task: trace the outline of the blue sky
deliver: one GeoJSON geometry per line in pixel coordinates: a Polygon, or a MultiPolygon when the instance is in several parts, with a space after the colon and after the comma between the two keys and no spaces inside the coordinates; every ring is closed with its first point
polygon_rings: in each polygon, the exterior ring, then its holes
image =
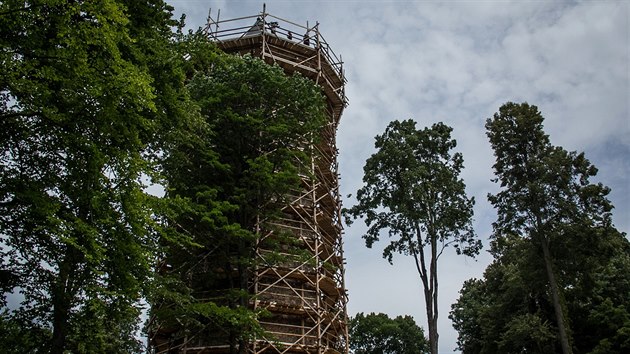
{"type": "MultiPolygon", "coordinates": [[[[571,151],[582,151],[600,169],[596,180],[612,188],[610,198],[615,206],[614,221],[619,230],[629,232],[630,225],[630,3],[626,1],[547,2],[543,1],[297,1],[267,0],[268,13],[302,24],[319,22],[321,32],[336,53],[343,57],[348,83],[346,90],[350,104],[343,114],[337,137],[338,142],[342,195],[353,193],[361,186],[362,166],[373,150],[374,136],[381,133],[391,120],[413,118],[422,127],[441,121],[453,127],[459,151],[463,153],[466,167],[463,174],[469,195],[476,197],[475,230],[486,246],[495,214],[485,197],[498,189],[491,181],[493,156],[485,134],[484,123],[505,101],[526,102],[537,105],[545,117],[545,128],[553,143],[571,151]]],[[[345,230],[346,283],[350,296],[349,315],[359,312],[384,312],[391,315],[410,314],[426,329],[426,321],[420,282],[411,259],[395,258],[393,267],[382,259],[380,248],[366,249],[362,241],[363,223],[357,222],[345,230]]],[[[440,353],[453,353],[456,346],[456,335],[447,316],[464,280],[481,275],[492,258],[483,250],[476,260],[446,252],[440,262],[440,353]]],[[[210,7],[215,15],[220,8],[222,19],[254,15],[262,10],[262,1],[220,1],[170,0],[177,14],[186,13],[188,29],[204,25],[210,7]]],[[[354,201],[344,200],[346,207],[354,201]]]]}

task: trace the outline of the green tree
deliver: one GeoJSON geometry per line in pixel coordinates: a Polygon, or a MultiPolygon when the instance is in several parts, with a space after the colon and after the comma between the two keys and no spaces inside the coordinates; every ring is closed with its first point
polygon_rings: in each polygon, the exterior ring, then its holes
{"type": "Polygon", "coordinates": [[[458,332],[457,349],[461,350],[463,354],[478,353],[483,353],[483,349],[485,341],[482,335],[483,325],[481,316],[487,306],[485,290],[483,281],[475,279],[465,281],[460,292],[460,296],[456,302],[451,305],[451,311],[448,318],[452,320],[454,329],[458,332]]]}
{"type": "Polygon", "coordinates": [[[543,118],[535,105],[507,103],[486,123],[487,133],[496,157],[494,167],[497,179],[503,189],[495,195],[490,195],[489,200],[498,211],[498,220],[493,224],[495,236],[511,233],[526,237],[539,246],[541,250],[554,309],[563,353],[567,354],[572,352],[569,324],[557,273],[553,250],[555,246],[560,253],[575,227],[589,229],[610,226],[610,212],[612,207],[606,197],[610,190],[600,184],[591,184],[588,179],[597,173],[597,169],[585,158],[583,153],[568,152],[561,148],[552,146],[543,130],[543,118]]]}
{"type": "MultiPolygon", "coordinates": [[[[553,353],[562,352],[557,340],[557,329],[554,325],[555,317],[542,257],[539,248],[527,239],[516,235],[507,235],[493,240],[491,251],[495,259],[484,273],[483,279],[467,281],[460,291],[460,297],[453,306],[450,314],[454,327],[459,332],[458,347],[464,353],[553,353]]],[[[605,235],[601,230],[589,231],[588,246],[575,247],[570,254],[556,259],[556,264],[563,264],[561,282],[570,316],[574,340],[573,348],[578,353],[624,353],[629,350],[630,338],[628,328],[629,309],[627,295],[630,291],[630,244],[623,234],[612,229],[605,235]]]]}
{"type": "Polygon", "coordinates": [[[275,231],[271,225],[288,203],[289,193],[300,187],[300,169],[310,156],[309,143],[316,139],[324,123],[324,102],[320,89],[312,82],[298,75],[288,76],[278,67],[249,56],[241,57],[219,53],[200,33],[186,38],[188,89],[202,119],[201,124],[175,142],[166,154],[165,169],[166,202],[170,203],[172,214],[165,217],[166,232],[190,237],[191,243],[184,248],[179,244],[165,243],[163,276],[178,284],[178,294],[162,292],[167,298],[155,298],[153,330],[156,346],[162,340],[157,326],[175,326],[179,329],[169,336],[170,347],[185,345],[184,338],[197,341],[227,340],[232,352],[244,352],[249,338],[260,331],[257,319],[260,314],[249,311],[251,271],[256,265],[255,251],[269,231],[275,231]]]}
{"type": "Polygon", "coordinates": [[[135,337],[141,308],[139,301],[152,274],[152,237],[147,230],[151,214],[141,180],[143,173],[149,173],[149,149],[166,118],[177,122],[176,116],[167,112],[164,101],[172,96],[167,93],[169,66],[156,67],[157,63],[177,62],[168,50],[170,34],[170,8],[163,1],[2,1],[0,7],[0,244],[3,273],[8,275],[2,289],[22,293],[25,299],[15,308],[8,309],[4,298],[2,325],[11,335],[5,343],[6,352],[24,352],[24,343],[30,343],[33,351],[70,352],[131,352],[140,349],[135,337]]]}
{"type": "Polygon", "coordinates": [[[495,256],[495,261],[484,271],[484,278],[480,280],[473,279],[465,282],[457,302],[451,306],[452,310],[449,316],[453,321],[453,326],[459,332],[458,347],[464,353],[519,353],[523,352],[542,353],[554,353],[556,337],[548,322],[553,316],[553,309],[546,293],[545,282],[539,279],[545,275],[538,270],[545,269],[526,240],[513,236],[493,241],[490,252],[495,256]]]}
{"type": "Polygon", "coordinates": [[[590,183],[589,178],[595,176],[597,171],[582,154],[567,151],[551,145],[542,128],[543,118],[534,105],[506,103],[494,117],[487,121],[488,135],[497,157],[495,169],[503,190],[489,198],[498,210],[498,220],[493,225],[491,252],[496,260],[485,270],[483,279],[466,283],[457,302],[452,306],[451,317],[459,334],[459,346],[465,353],[525,352],[544,353],[574,351],[582,353],[621,353],[628,350],[628,310],[630,306],[626,295],[630,290],[630,244],[625,236],[614,228],[611,221],[612,206],[606,198],[610,190],[603,185],[590,183]]]}
{"type": "Polygon", "coordinates": [[[458,253],[473,256],[479,253],[481,242],[475,238],[471,223],[474,199],[466,197],[464,181],[458,177],[464,165],[461,153],[450,154],[457,142],[450,136],[452,129],[441,123],[434,124],[431,128],[417,130],[412,120],[391,122],[383,135],[377,136],[375,146],[378,151],[367,160],[364,168],[363,187],[357,191],[358,204],[345,211],[348,225],[355,219],[363,216],[368,229],[364,237],[368,248],[380,239],[381,230],[387,230],[391,241],[384,249],[383,255],[391,264],[394,252],[413,256],[423,287],[428,324],[431,353],[438,354],[438,334],[437,330],[438,308],[438,260],[447,246],[453,245],[458,253]]]}
{"type": "Polygon", "coordinates": [[[417,325],[411,316],[398,316],[393,319],[382,313],[377,314],[373,313],[366,315],[359,313],[349,320],[349,346],[354,354],[418,354],[429,353],[429,345],[422,328],[417,325]]]}

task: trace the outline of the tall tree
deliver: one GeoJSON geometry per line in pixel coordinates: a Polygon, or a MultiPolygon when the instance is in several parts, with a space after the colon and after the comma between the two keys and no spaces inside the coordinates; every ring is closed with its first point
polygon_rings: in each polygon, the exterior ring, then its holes
{"type": "MultiPolygon", "coordinates": [[[[458,347],[465,354],[488,353],[560,353],[562,349],[558,342],[554,308],[549,293],[548,281],[539,246],[518,235],[505,235],[492,240],[491,252],[495,259],[485,272],[482,279],[468,280],[460,291],[460,297],[452,307],[450,317],[459,334],[458,347]]],[[[630,243],[624,235],[610,228],[576,231],[567,247],[570,251],[555,257],[555,262],[562,270],[560,279],[572,327],[574,352],[582,353],[624,353],[630,350],[630,303],[627,296],[630,291],[630,243]]]]}
{"type": "Polygon", "coordinates": [[[367,314],[359,313],[350,319],[349,326],[349,346],[354,354],[423,354],[429,352],[429,345],[422,328],[417,325],[411,316],[398,316],[393,319],[382,313],[377,314],[373,313],[367,314]]]}
{"type": "MultiPolygon", "coordinates": [[[[2,290],[19,291],[24,297],[21,304],[3,308],[3,326],[15,334],[5,341],[5,350],[22,352],[25,340],[39,351],[61,352],[137,352],[139,344],[135,338],[140,312],[139,299],[151,274],[151,239],[147,227],[151,214],[147,206],[141,177],[148,167],[147,148],[164,120],[163,90],[154,87],[159,81],[153,72],[167,73],[165,66],[156,71],[153,63],[164,63],[168,59],[157,55],[159,49],[168,47],[171,8],[161,1],[3,1],[0,5],[0,233],[2,272],[8,275],[2,290]],[[129,16],[130,6],[135,13],[132,21],[129,16]]],[[[173,54],[161,52],[165,56],[173,62],[173,54]]]]}
{"type": "Polygon", "coordinates": [[[484,278],[480,280],[473,279],[465,282],[457,302],[452,305],[452,310],[449,316],[453,321],[453,326],[459,332],[458,347],[465,354],[480,353],[519,353],[523,352],[540,353],[554,353],[556,337],[549,320],[553,318],[553,308],[546,293],[545,282],[539,279],[546,274],[539,270],[545,268],[531,248],[529,243],[516,236],[512,236],[493,241],[490,252],[497,258],[484,272],[484,278]]]}
{"type": "Polygon", "coordinates": [[[358,204],[345,211],[348,225],[353,219],[364,217],[368,230],[364,237],[367,247],[371,247],[380,237],[381,230],[387,230],[391,241],[384,249],[383,255],[391,264],[394,253],[399,253],[413,257],[423,287],[428,324],[431,353],[438,354],[438,260],[447,246],[453,245],[458,253],[473,256],[481,250],[481,242],[475,238],[471,223],[474,199],[466,197],[464,181],[458,177],[463,167],[463,158],[460,153],[450,154],[457,142],[449,136],[453,129],[439,122],[430,128],[417,131],[414,120],[392,121],[383,134],[376,137],[375,146],[378,150],[366,162],[364,169],[363,186],[357,193],[358,204]]]}
{"type": "Polygon", "coordinates": [[[495,195],[489,195],[489,201],[497,208],[498,218],[493,225],[495,238],[511,234],[525,237],[538,247],[543,261],[558,329],[560,343],[564,354],[572,353],[572,342],[567,310],[559,276],[564,270],[556,260],[559,255],[566,252],[570,239],[579,236],[576,230],[610,229],[612,207],[606,197],[609,192],[607,187],[589,182],[589,178],[597,174],[597,169],[585,158],[583,153],[568,152],[562,148],[552,146],[543,129],[543,117],[536,107],[526,103],[520,104],[511,103],[504,104],[493,118],[486,121],[487,134],[496,157],[494,169],[502,190],[495,195]]]}
{"type": "Polygon", "coordinates": [[[166,200],[175,207],[166,220],[170,232],[192,238],[189,248],[166,242],[163,275],[178,283],[179,294],[167,294],[171,298],[155,299],[153,329],[154,343],[160,346],[162,332],[156,326],[166,327],[175,319],[179,324],[168,340],[172,347],[186,345],[185,339],[204,342],[224,341],[233,353],[246,351],[250,337],[260,331],[257,321],[258,314],[249,310],[252,270],[256,265],[255,252],[264,234],[272,230],[271,224],[279,215],[281,208],[287,205],[290,192],[300,186],[300,168],[306,161],[310,142],[317,137],[324,123],[324,102],[320,89],[312,82],[298,75],[288,76],[278,67],[249,56],[241,57],[220,53],[201,33],[187,38],[188,63],[188,89],[202,118],[202,124],[176,142],[166,154],[165,172],[166,200]]]}

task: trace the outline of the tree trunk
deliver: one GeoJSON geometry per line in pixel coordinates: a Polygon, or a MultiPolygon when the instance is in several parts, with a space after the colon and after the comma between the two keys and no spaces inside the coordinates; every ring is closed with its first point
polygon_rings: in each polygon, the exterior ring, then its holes
{"type": "Polygon", "coordinates": [[[61,354],[64,352],[66,344],[65,345],[68,329],[68,311],[70,307],[67,294],[65,293],[63,283],[65,282],[61,278],[61,270],[60,273],[60,278],[54,286],[52,297],[53,313],[53,324],[52,322],[53,329],[51,349],[50,354],[61,354]]]}
{"type": "Polygon", "coordinates": [[[438,315],[438,286],[437,263],[437,237],[433,235],[431,237],[431,250],[430,273],[430,282],[431,286],[430,290],[432,311],[431,312],[431,316],[428,316],[429,326],[429,336],[430,340],[431,354],[438,354],[438,347],[439,337],[437,325],[438,315]]]}
{"type": "Polygon", "coordinates": [[[53,330],[50,354],[62,354],[66,348],[66,341],[68,334],[69,311],[72,305],[72,299],[74,296],[75,271],[76,263],[76,250],[69,246],[63,259],[59,265],[59,273],[52,287],[52,292],[51,297],[53,309],[53,330]]]}
{"type": "Polygon", "coordinates": [[[430,346],[431,354],[438,354],[438,346],[439,336],[437,328],[437,318],[436,316],[431,320],[431,324],[429,327],[430,346]]]}
{"type": "MultiPolygon", "coordinates": [[[[431,236],[431,255],[429,267],[429,271],[427,271],[424,249],[416,250],[412,244],[410,248],[413,255],[417,270],[422,282],[424,293],[428,326],[430,350],[431,354],[438,354],[438,342],[439,338],[437,325],[438,313],[438,300],[437,295],[438,289],[437,266],[437,237],[431,236]]],[[[418,244],[422,244],[422,240],[420,226],[416,224],[415,229],[418,244]]]]}
{"type": "Polygon", "coordinates": [[[546,270],[552,295],[552,299],[559,332],[559,337],[563,354],[572,354],[572,349],[570,345],[567,330],[564,321],[564,315],[560,297],[558,285],[556,280],[551,261],[548,241],[546,237],[541,237],[541,242],[546,270]]]}
{"type": "Polygon", "coordinates": [[[438,311],[437,306],[437,261],[435,257],[435,250],[431,249],[432,255],[430,262],[430,270],[428,275],[423,250],[419,252],[414,252],[414,258],[416,262],[416,266],[421,279],[423,286],[428,327],[430,350],[431,354],[438,354],[438,342],[439,338],[437,326],[438,311]]]}
{"type": "Polygon", "coordinates": [[[427,317],[428,327],[429,341],[431,354],[438,354],[438,336],[439,338],[437,327],[437,314],[438,313],[434,312],[435,305],[433,293],[430,289],[425,288],[424,292],[427,317]]]}

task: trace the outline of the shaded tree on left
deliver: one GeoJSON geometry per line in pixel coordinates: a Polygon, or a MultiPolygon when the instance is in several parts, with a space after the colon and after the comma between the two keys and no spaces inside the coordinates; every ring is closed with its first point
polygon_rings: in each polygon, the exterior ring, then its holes
{"type": "Polygon", "coordinates": [[[151,213],[141,176],[151,173],[151,160],[159,149],[157,134],[166,129],[165,122],[176,122],[178,113],[174,85],[179,81],[174,58],[169,49],[171,32],[171,8],[161,1],[67,1],[1,1],[0,7],[0,267],[2,290],[0,328],[4,351],[13,352],[131,352],[140,350],[135,338],[141,309],[139,301],[151,276],[151,254],[154,238],[149,231],[151,213]],[[8,301],[7,293],[15,294],[8,301]]]}

